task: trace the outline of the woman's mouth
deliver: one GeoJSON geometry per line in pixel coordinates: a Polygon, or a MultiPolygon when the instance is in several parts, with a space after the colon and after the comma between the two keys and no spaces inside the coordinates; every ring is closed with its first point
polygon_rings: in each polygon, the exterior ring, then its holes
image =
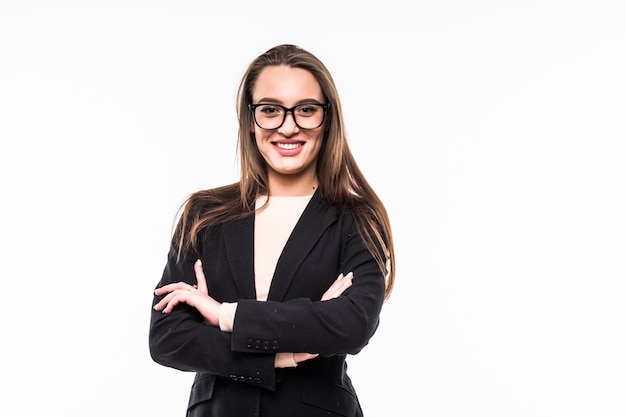
{"type": "Polygon", "coordinates": [[[286,150],[293,150],[304,145],[304,143],[302,142],[292,142],[286,143],[278,142],[274,142],[274,145],[281,149],[286,150]]]}

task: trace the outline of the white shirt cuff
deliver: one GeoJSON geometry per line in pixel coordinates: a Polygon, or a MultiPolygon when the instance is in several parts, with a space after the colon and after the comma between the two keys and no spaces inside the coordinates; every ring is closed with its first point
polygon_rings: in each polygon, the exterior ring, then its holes
{"type": "Polygon", "coordinates": [[[218,318],[220,330],[227,332],[232,332],[237,305],[237,303],[229,303],[223,302],[218,311],[218,318]]]}

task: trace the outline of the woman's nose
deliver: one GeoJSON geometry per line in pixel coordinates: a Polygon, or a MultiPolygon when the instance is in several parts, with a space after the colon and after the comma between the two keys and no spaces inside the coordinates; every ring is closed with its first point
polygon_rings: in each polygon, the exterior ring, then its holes
{"type": "Polygon", "coordinates": [[[295,119],[293,112],[294,111],[290,111],[285,115],[285,119],[282,125],[279,129],[279,132],[284,134],[287,135],[292,134],[298,131],[299,129],[298,125],[296,124],[295,119]]]}

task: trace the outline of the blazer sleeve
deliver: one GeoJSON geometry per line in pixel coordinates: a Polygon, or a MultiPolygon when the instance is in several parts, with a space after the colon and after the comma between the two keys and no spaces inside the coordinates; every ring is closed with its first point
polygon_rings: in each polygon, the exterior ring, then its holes
{"type": "MultiPolygon", "coordinates": [[[[385,279],[377,263],[365,246],[364,242],[357,231],[351,216],[345,214],[341,234],[343,239],[339,265],[344,274],[352,271],[354,275],[352,286],[339,297],[328,301],[316,301],[309,298],[296,298],[283,301],[271,301],[239,300],[232,332],[232,350],[238,352],[261,352],[268,346],[278,352],[302,352],[317,353],[321,356],[330,356],[344,354],[356,354],[367,344],[375,332],[379,322],[379,315],[384,301],[385,279]]],[[[328,246],[322,239],[318,244],[317,250],[327,250],[328,246]]]]}
{"type": "MultiPolygon", "coordinates": [[[[152,359],[161,365],[184,371],[203,372],[228,378],[273,390],[275,389],[274,352],[263,355],[255,355],[243,352],[236,352],[231,349],[231,334],[223,332],[218,328],[204,324],[201,315],[193,308],[181,303],[175,307],[173,311],[165,314],[151,309],[149,336],[149,348],[152,359]]],[[[176,259],[176,251],[172,245],[162,277],[157,287],[170,283],[182,281],[192,284],[196,283],[193,266],[196,256],[186,255],[179,263],[176,259]]],[[[163,297],[154,296],[153,306],[163,297]]]]}

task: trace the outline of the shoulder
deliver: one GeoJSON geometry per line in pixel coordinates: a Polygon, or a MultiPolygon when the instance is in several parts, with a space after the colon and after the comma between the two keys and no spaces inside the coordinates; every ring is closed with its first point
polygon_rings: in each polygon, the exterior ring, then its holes
{"type": "Polygon", "coordinates": [[[370,220],[375,222],[376,217],[374,207],[365,199],[354,196],[351,198],[346,198],[341,201],[333,201],[325,198],[316,193],[313,197],[312,201],[318,212],[323,213],[334,218],[341,223],[348,224],[370,220]]]}

